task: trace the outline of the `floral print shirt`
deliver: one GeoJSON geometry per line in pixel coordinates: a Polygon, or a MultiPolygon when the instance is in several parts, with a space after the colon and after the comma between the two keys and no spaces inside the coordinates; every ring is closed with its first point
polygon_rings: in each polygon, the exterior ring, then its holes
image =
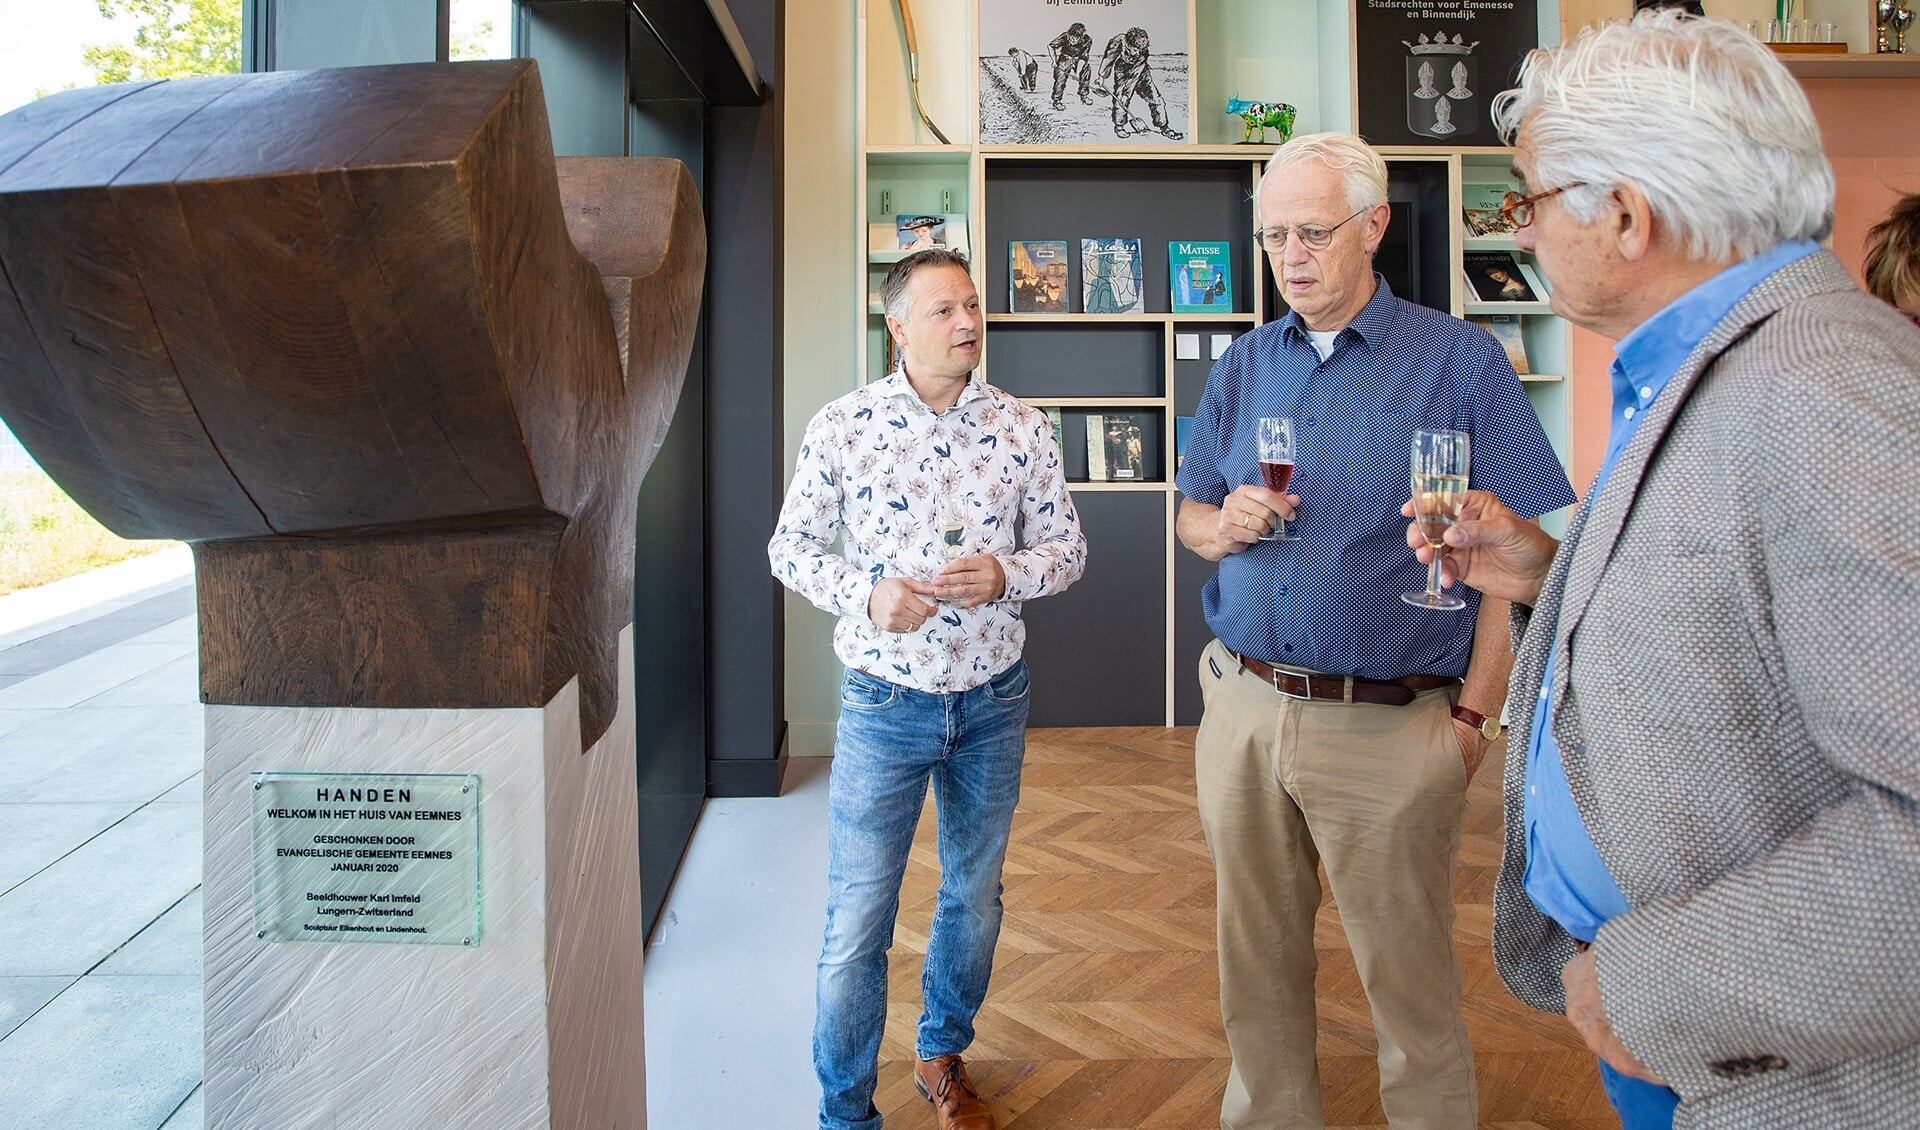
{"type": "Polygon", "coordinates": [[[947,411],[934,413],[898,372],[858,389],[824,407],[808,425],[769,553],[774,577],[816,606],[840,617],[834,633],[835,652],[845,665],[897,684],[932,693],[960,692],[985,683],[1020,659],[1025,640],[1022,602],[1066,589],[1084,570],[1086,547],[1049,420],[1042,412],[974,377],[947,411]],[[940,534],[942,520],[965,523],[959,555],[993,554],[1007,575],[1004,595],[974,609],[943,605],[914,633],[886,633],[868,619],[868,601],[876,583],[892,575],[932,581],[948,560],[940,534]],[[844,552],[831,549],[838,534],[844,552]]]}

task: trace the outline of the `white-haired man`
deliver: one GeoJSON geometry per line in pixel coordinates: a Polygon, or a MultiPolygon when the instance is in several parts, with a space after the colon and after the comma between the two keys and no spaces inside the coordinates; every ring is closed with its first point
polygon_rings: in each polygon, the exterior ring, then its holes
{"type": "Polygon", "coordinates": [[[1389,221],[1385,164],[1359,137],[1314,133],[1278,148],[1257,191],[1258,233],[1290,313],[1237,339],[1211,370],[1177,481],[1183,496],[1176,528],[1185,546],[1220,566],[1203,591],[1203,611],[1216,638],[1203,652],[1199,673],[1205,706],[1195,748],[1198,807],[1216,871],[1222,1009],[1232,1060],[1220,1121],[1229,1130],[1320,1127],[1323,1116],[1316,1059],[1314,921],[1321,893],[1315,865],[1324,864],[1378,1035],[1382,1102],[1392,1127],[1455,1130],[1476,1124],[1474,1067],[1460,1008],[1462,973],[1452,942],[1452,885],[1466,785],[1495,732],[1510,661],[1504,601],[1488,600],[1459,613],[1410,607],[1397,596],[1422,585],[1426,575],[1402,542],[1397,517],[1417,428],[1471,432],[1473,483],[1510,494],[1521,511],[1539,515],[1575,499],[1503,349],[1481,328],[1395,297],[1371,264],[1389,221]],[[1269,416],[1293,420],[1297,470],[1288,495],[1259,486],[1255,421],[1269,416]],[[1294,540],[1259,541],[1278,518],[1296,519],[1294,540]]]}
{"type": "Polygon", "coordinates": [[[1920,624],[1920,559],[1913,547],[1912,501],[1920,497],[1920,337],[1893,311],[1862,292],[1820,240],[1830,232],[1836,185],[1801,87],[1764,47],[1728,23],[1661,13],[1534,53],[1494,108],[1525,189],[1505,209],[1551,282],[1556,312],[1617,341],[1609,445],[1597,477],[1561,545],[1476,491],[1447,539],[1446,572],[1514,602],[1519,643],[1509,706],[1517,740],[1505,776],[1506,843],[1495,899],[1494,955],[1501,977],[1524,1002],[1566,1015],[1600,1059],[1607,1090],[1627,1127],[1884,1127],[1920,1125],[1920,688],[1913,675],[1920,624]]]}

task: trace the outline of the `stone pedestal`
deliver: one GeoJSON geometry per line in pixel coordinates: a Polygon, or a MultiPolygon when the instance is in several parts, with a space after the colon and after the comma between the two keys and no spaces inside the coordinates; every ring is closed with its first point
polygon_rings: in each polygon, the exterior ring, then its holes
{"type": "Polygon", "coordinates": [[[607,1128],[645,1126],[642,967],[630,628],[621,633],[618,713],[598,743],[580,753],[577,684],[569,683],[542,709],[390,709],[218,706],[206,707],[205,841],[206,1019],[206,1123],[209,1129],[265,1127],[549,1127],[607,1128]],[[277,942],[256,939],[253,912],[250,774],[257,772],[461,773],[480,777],[481,899],[484,933],[473,947],[277,942]]]}

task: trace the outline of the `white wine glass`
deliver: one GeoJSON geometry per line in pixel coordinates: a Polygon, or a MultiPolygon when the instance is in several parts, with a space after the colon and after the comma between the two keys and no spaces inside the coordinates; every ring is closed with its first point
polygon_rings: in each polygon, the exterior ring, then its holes
{"type": "Polygon", "coordinates": [[[1411,493],[1415,517],[1425,542],[1436,550],[1428,569],[1427,587],[1423,592],[1403,594],[1402,599],[1416,606],[1439,610],[1460,610],[1466,606],[1465,600],[1443,593],[1439,583],[1440,551],[1446,531],[1454,524],[1464,503],[1468,483],[1470,439],[1464,431],[1417,430],[1412,446],[1411,493]]]}
{"type": "Polygon", "coordinates": [[[940,500],[938,508],[938,523],[940,551],[946,561],[956,560],[966,555],[969,531],[968,510],[965,499],[957,496],[945,496],[940,500]]]}
{"type": "MultiPolygon", "coordinates": [[[[1258,459],[1262,483],[1266,488],[1280,494],[1285,494],[1294,472],[1295,458],[1295,439],[1291,418],[1259,418],[1257,422],[1258,459]]],[[[1297,540],[1298,536],[1286,519],[1276,519],[1273,529],[1259,536],[1261,541],[1297,540]]]]}

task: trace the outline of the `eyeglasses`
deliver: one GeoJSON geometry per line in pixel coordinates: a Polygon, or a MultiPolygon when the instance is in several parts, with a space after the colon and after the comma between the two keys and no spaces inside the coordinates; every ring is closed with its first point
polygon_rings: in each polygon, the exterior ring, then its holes
{"type": "Polygon", "coordinates": [[[1539,202],[1574,188],[1585,186],[1586,182],[1571,182],[1558,187],[1528,196],[1523,196],[1517,192],[1509,191],[1503,195],[1499,212],[1517,228],[1529,227],[1533,221],[1536,206],[1539,202]]]}
{"type": "Polygon", "coordinates": [[[1255,229],[1254,238],[1266,251],[1277,254],[1284,252],[1290,234],[1298,238],[1299,242],[1307,249],[1317,251],[1326,249],[1330,244],[1335,233],[1353,219],[1368,212],[1371,208],[1363,208],[1331,227],[1304,225],[1289,229],[1285,227],[1255,229]]]}

